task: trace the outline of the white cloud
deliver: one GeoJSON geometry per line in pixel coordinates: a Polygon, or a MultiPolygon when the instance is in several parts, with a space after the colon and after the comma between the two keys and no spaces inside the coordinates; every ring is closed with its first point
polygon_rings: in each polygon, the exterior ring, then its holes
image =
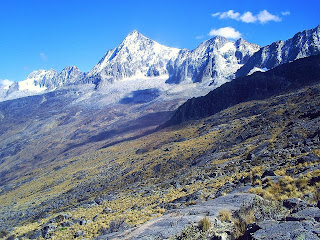
{"type": "Polygon", "coordinates": [[[245,12],[240,18],[241,21],[247,23],[253,23],[257,21],[257,17],[253,16],[253,14],[249,11],[247,12],[245,12]]]}
{"type": "Polygon", "coordinates": [[[204,37],[204,35],[200,35],[195,37],[197,39],[203,39],[204,37]]]}
{"type": "Polygon", "coordinates": [[[221,13],[222,12],[219,12],[211,14],[212,17],[216,17],[220,15],[221,13]]]}
{"type": "Polygon", "coordinates": [[[44,61],[47,61],[48,59],[45,53],[41,52],[40,54],[40,58],[44,61]]]}
{"type": "Polygon", "coordinates": [[[235,30],[234,28],[230,27],[225,27],[223,28],[215,29],[211,29],[211,30],[208,35],[211,36],[220,36],[232,39],[237,39],[241,37],[241,33],[240,32],[235,30]]]}
{"type": "Polygon", "coordinates": [[[221,13],[219,18],[221,19],[228,18],[237,20],[239,18],[240,14],[239,12],[234,12],[234,10],[229,10],[229,11],[221,13]]]}
{"type": "Polygon", "coordinates": [[[292,14],[289,12],[291,11],[285,11],[280,13],[284,16],[286,16],[292,14]]]}
{"type": "Polygon", "coordinates": [[[282,19],[277,16],[270,13],[266,10],[264,10],[260,12],[257,16],[257,17],[261,24],[266,23],[270,21],[274,21],[278,22],[282,19]]]}
{"type": "Polygon", "coordinates": [[[9,89],[10,85],[13,84],[13,81],[7,79],[1,80],[0,78],[0,88],[2,88],[6,90],[9,89]]]}
{"type": "MultiPolygon", "coordinates": [[[[229,10],[225,12],[219,12],[211,14],[212,17],[217,17],[220,19],[232,19],[238,21],[240,21],[246,23],[253,23],[258,22],[262,24],[272,21],[278,22],[281,21],[281,18],[265,10],[260,11],[259,14],[254,15],[253,13],[249,11],[245,12],[242,14],[233,10],[229,10]]],[[[280,13],[284,16],[291,14],[288,11],[286,12],[285,12],[280,13]]]]}

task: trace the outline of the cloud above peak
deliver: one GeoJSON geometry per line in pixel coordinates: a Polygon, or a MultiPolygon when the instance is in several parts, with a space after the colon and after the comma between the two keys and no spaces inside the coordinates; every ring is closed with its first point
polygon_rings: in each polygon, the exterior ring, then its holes
{"type": "Polygon", "coordinates": [[[238,19],[240,15],[240,13],[236,12],[233,11],[235,10],[230,10],[226,12],[222,12],[220,15],[221,20],[222,19],[227,18],[234,19],[238,19]]]}
{"type": "Polygon", "coordinates": [[[252,14],[252,13],[248,11],[249,12],[245,12],[240,18],[241,21],[247,23],[253,23],[257,21],[257,17],[252,14]]]}
{"type": "MultiPolygon", "coordinates": [[[[271,21],[278,22],[282,20],[281,18],[265,10],[260,11],[258,14],[253,14],[253,13],[249,11],[242,13],[236,12],[233,10],[229,10],[225,12],[219,12],[211,14],[212,17],[216,17],[220,19],[232,19],[238,21],[240,21],[246,23],[255,23],[257,22],[261,24],[264,24],[271,21]]],[[[290,12],[283,12],[282,15],[285,16],[290,14],[290,12]]]]}
{"type": "Polygon", "coordinates": [[[216,29],[211,29],[208,35],[211,36],[220,36],[231,39],[237,39],[241,37],[241,33],[240,32],[235,30],[234,28],[230,27],[226,27],[222,28],[216,29]]]}
{"type": "Polygon", "coordinates": [[[264,10],[260,12],[257,17],[260,22],[261,23],[265,23],[270,21],[274,21],[277,22],[281,21],[281,18],[270,13],[266,10],[264,10]]]}

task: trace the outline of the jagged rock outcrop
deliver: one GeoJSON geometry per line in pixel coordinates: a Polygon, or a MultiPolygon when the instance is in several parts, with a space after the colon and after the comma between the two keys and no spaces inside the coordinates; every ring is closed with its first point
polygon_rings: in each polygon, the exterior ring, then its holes
{"type": "Polygon", "coordinates": [[[85,78],[86,74],[80,71],[80,69],[75,66],[68,66],[64,68],[58,76],[53,79],[53,87],[59,87],[67,85],[81,83],[84,78],[85,78]]]}

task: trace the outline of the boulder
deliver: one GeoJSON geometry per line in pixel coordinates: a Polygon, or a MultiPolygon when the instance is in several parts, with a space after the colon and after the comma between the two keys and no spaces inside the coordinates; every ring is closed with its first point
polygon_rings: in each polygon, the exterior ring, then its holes
{"type": "Polygon", "coordinates": [[[287,199],[283,201],[283,206],[287,208],[288,209],[292,210],[293,209],[299,209],[301,210],[307,207],[307,202],[304,201],[297,198],[289,198],[291,199],[287,199]]]}
{"type": "Polygon", "coordinates": [[[57,228],[57,226],[52,224],[48,224],[46,225],[41,229],[42,237],[45,238],[51,238],[51,233],[55,231],[57,228]]]}
{"type": "Polygon", "coordinates": [[[300,221],[279,222],[271,220],[265,221],[257,223],[256,229],[259,229],[253,233],[249,233],[250,237],[249,239],[256,240],[267,240],[272,239],[276,240],[301,239],[308,239],[313,240],[319,239],[317,235],[314,231],[316,228],[312,222],[308,221],[298,222],[300,221]]]}
{"type": "Polygon", "coordinates": [[[275,176],[277,175],[273,172],[275,171],[271,169],[267,169],[267,171],[266,169],[264,173],[263,173],[261,178],[263,178],[269,176],[275,176]]]}
{"type": "Polygon", "coordinates": [[[303,220],[314,220],[319,222],[320,220],[320,209],[316,207],[308,207],[310,208],[306,208],[293,214],[291,214],[292,217],[300,221],[303,220]]]}

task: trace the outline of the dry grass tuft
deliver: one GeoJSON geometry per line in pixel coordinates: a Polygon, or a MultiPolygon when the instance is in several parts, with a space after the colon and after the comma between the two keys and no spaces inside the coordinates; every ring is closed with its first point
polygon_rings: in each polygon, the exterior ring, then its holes
{"type": "Polygon", "coordinates": [[[207,217],[205,217],[199,221],[198,226],[202,231],[208,231],[210,227],[211,223],[209,218],[207,217]]]}
{"type": "Polygon", "coordinates": [[[219,211],[219,219],[224,222],[230,222],[231,220],[231,214],[229,210],[227,209],[219,211]]]}
{"type": "Polygon", "coordinates": [[[234,239],[236,239],[244,235],[247,229],[247,226],[251,223],[255,222],[254,210],[251,210],[247,212],[237,212],[233,218],[232,217],[232,222],[233,220],[235,230],[233,234],[234,239]]]}

